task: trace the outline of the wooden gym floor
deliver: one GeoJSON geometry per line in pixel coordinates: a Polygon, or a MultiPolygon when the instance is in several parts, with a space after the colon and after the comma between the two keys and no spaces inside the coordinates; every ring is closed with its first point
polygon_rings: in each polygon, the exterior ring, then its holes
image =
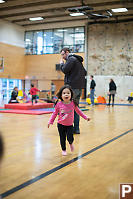
{"type": "Polygon", "coordinates": [[[133,106],[119,106],[109,107],[102,105],[98,105],[83,113],[90,117],[92,121],[88,122],[81,118],[80,123],[81,135],[74,135],[75,141],[74,140],[75,150],[72,154],[67,143],[68,156],[62,158],[56,123],[48,129],[47,123],[51,114],[43,115],[32,115],[10,114],[0,114],[0,130],[4,138],[5,146],[5,153],[0,170],[0,192],[4,198],[11,199],[94,199],[119,199],[119,183],[133,183],[133,106]]]}

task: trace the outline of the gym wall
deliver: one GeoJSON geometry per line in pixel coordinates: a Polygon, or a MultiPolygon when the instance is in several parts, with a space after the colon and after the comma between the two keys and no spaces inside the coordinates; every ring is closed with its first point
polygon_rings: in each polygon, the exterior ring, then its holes
{"type": "MultiPolygon", "coordinates": [[[[46,54],[44,55],[29,55],[25,56],[26,70],[26,77],[27,75],[29,79],[38,79],[38,87],[41,89],[50,89],[51,87],[51,80],[59,80],[60,83],[60,80],[64,80],[64,74],[60,71],[56,71],[56,66],[54,66],[60,62],[60,54],[46,54]]],[[[84,53],[76,53],[78,54],[84,57],[84,53]]]]}
{"type": "Polygon", "coordinates": [[[4,57],[4,71],[2,72],[0,72],[0,78],[5,78],[20,79],[24,79],[25,77],[25,67],[24,44],[24,28],[21,27],[17,25],[9,23],[9,22],[2,20],[0,20],[0,57],[4,57]]]}
{"type": "Polygon", "coordinates": [[[2,43],[0,41],[0,57],[4,57],[4,71],[2,72],[0,72],[0,78],[4,78],[19,79],[24,79],[25,77],[25,63],[24,48],[11,45],[2,43]]]}
{"type": "Polygon", "coordinates": [[[88,68],[87,91],[88,94],[89,90],[89,75],[94,75],[95,80],[97,85],[96,88],[96,92],[97,98],[99,95],[107,97],[108,86],[110,78],[114,79],[116,83],[118,88],[116,97],[119,99],[124,100],[130,95],[130,92],[133,92],[133,22],[127,22],[129,23],[99,24],[95,24],[88,26],[88,68]]]}
{"type": "Polygon", "coordinates": [[[133,76],[133,22],[127,22],[129,23],[124,23],[102,24],[96,24],[88,26],[88,56],[89,70],[89,74],[100,75],[122,75],[133,76]]]}

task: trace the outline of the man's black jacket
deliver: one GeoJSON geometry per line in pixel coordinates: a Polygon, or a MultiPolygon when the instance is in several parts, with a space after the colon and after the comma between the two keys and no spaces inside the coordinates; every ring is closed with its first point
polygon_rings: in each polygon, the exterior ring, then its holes
{"type": "Polygon", "coordinates": [[[96,84],[94,80],[93,79],[91,80],[90,89],[95,89],[96,84]]]}
{"type": "Polygon", "coordinates": [[[69,55],[67,60],[65,64],[61,64],[61,69],[62,71],[65,75],[64,83],[67,84],[68,84],[74,89],[80,89],[85,88],[85,77],[87,73],[84,67],[83,66],[82,61],[83,63],[83,58],[81,56],[72,54],[73,55],[69,55]]]}

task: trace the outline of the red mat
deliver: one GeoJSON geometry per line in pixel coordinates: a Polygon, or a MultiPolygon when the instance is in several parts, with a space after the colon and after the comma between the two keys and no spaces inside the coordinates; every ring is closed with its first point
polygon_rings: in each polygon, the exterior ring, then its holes
{"type": "Polygon", "coordinates": [[[6,109],[10,109],[25,110],[35,109],[48,108],[53,108],[53,105],[55,104],[51,103],[38,103],[33,105],[30,103],[23,103],[25,104],[19,103],[15,103],[11,104],[5,104],[4,108],[6,109]]]}
{"type": "Polygon", "coordinates": [[[36,115],[40,115],[44,114],[53,113],[53,111],[41,111],[27,110],[15,110],[17,109],[13,110],[14,109],[10,110],[8,110],[2,109],[4,110],[0,110],[0,113],[10,113],[21,114],[25,114],[36,115]]]}

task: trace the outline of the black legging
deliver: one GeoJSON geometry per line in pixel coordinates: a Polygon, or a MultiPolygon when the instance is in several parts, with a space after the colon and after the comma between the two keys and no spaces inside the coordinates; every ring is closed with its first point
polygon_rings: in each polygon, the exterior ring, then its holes
{"type": "Polygon", "coordinates": [[[109,94],[109,106],[111,101],[111,95],[112,97],[112,105],[114,105],[114,100],[115,94],[109,94]]]}
{"type": "Polygon", "coordinates": [[[37,95],[32,95],[32,106],[33,104],[34,99],[36,104],[37,102],[37,95]]]}
{"type": "Polygon", "coordinates": [[[61,124],[57,123],[58,130],[60,137],[60,142],[62,150],[66,150],[66,136],[69,143],[70,144],[72,144],[74,140],[73,133],[73,126],[72,125],[70,126],[65,126],[61,124]]]}

